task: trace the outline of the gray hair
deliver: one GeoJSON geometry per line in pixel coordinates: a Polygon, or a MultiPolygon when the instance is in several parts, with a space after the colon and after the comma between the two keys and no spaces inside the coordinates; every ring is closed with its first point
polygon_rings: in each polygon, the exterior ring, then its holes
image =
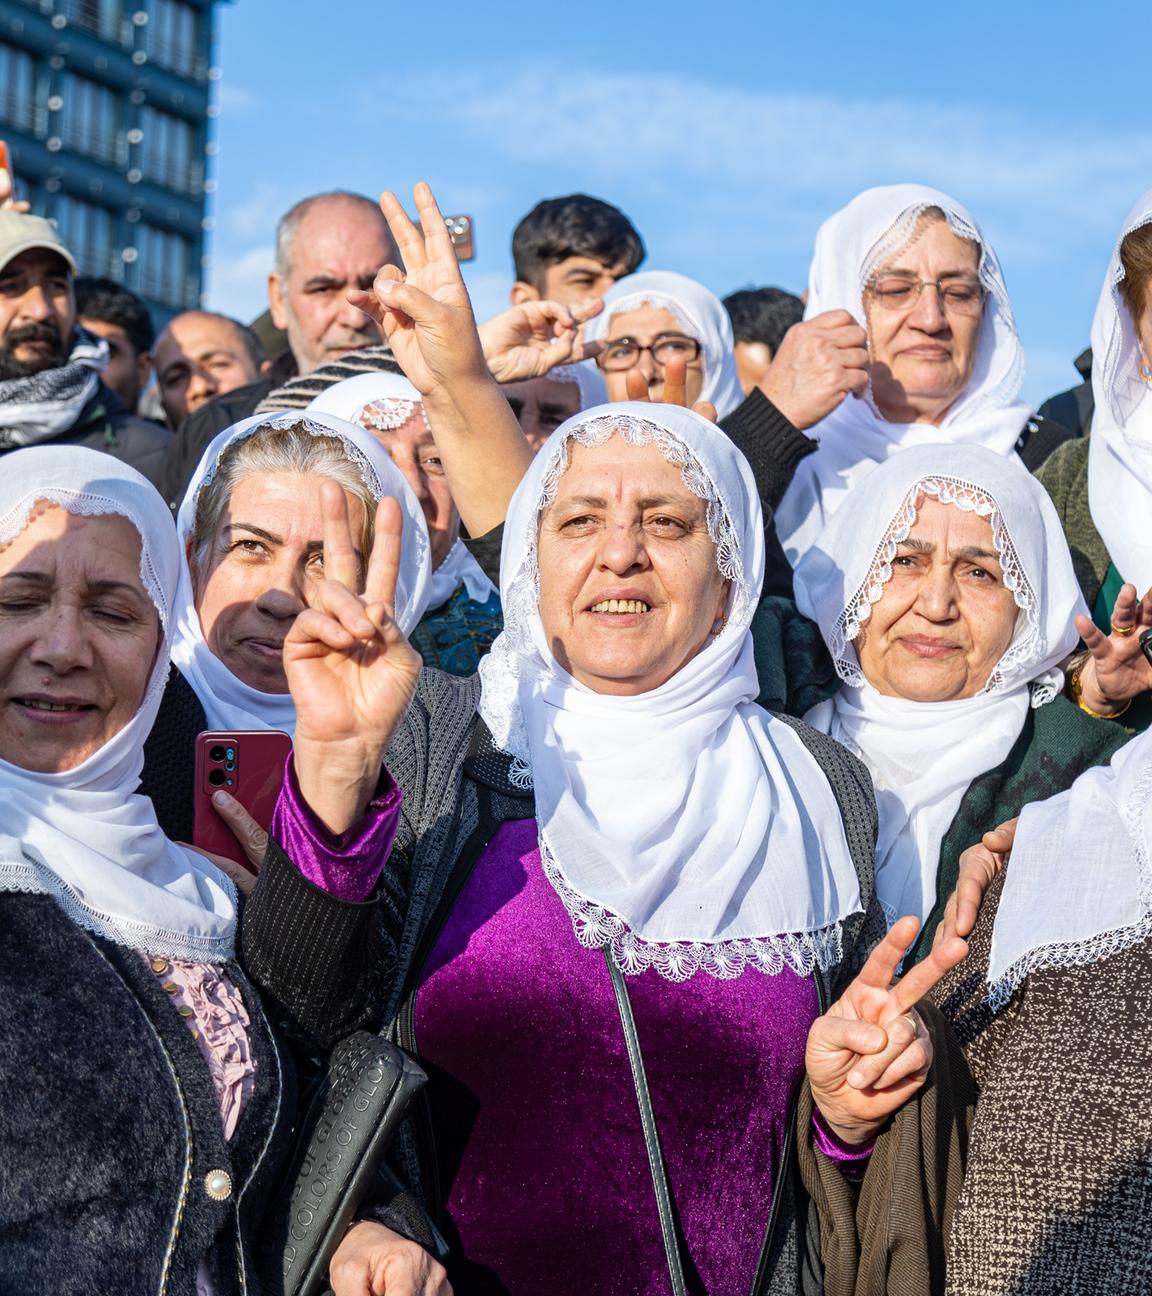
{"type": "Polygon", "coordinates": [[[279,220],[276,231],[276,252],[275,259],[276,271],[282,278],[288,274],[296,234],[301,223],[315,205],[325,203],[341,204],[364,208],[372,213],[382,224],[386,224],[378,204],[363,195],[344,190],[333,190],[304,198],[291,207],[279,220]]]}
{"type": "Polygon", "coordinates": [[[214,473],[202,488],[197,499],[191,538],[193,561],[198,571],[203,572],[209,549],[236,486],[242,479],[254,475],[293,473],[303,476],[322,476],[335,481],[364,504],[365,516],[361,539],[361,552],[366,559],[372,547],[377,494],[336,434],[302,421],[288,425],[267,424],[259,427],[248,436],[229,445],[220,456],[214,473]]]}

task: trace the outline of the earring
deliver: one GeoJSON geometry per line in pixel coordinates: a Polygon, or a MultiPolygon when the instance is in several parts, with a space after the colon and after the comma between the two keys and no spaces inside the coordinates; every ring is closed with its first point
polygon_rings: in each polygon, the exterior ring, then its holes
{"type": "Polygon", "coordinates": [[[1138,372],[1141,380],[1145,385],[1152,386],[1152,365],[1145,361],[1140,364],[1138,372]]]}
{"type": "Polygon", "coordinates": [[[719,624],[710,629],[709,634],[714,637],[718,636],[722,633],[728,622],[727,614],[722,614],[719,624]]]}

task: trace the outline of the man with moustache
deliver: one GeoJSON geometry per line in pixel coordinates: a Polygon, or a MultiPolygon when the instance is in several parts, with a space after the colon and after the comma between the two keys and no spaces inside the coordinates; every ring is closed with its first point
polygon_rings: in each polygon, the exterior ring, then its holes
{"type": "Polygon", "coordinates": [[[287,334],[290,351],[275,358],[261,378],[211,400],[188,416],[178,430],[161,488],[169,502],[180,500],[206,446],[220,431],[253,414],[263,398],[295,375],[304,375],[367,347],[380,345],[384,339],[375,321],[347,302],[348,292],[370,289],[381,266],[401,261],[378,205],[364,196],[342,190],[305,197],[280,218],[276,232],[275,268],[269,276],[268,293],[272,323],[287,334]]]}
{"type": "Polygon", "coordinates": [[[136,417],[101,378],[109,357],[108,343],[78,325],[74,283],[76,261],[48,221],[8,205],[0,209],[0,454],[25,446],[48,444],[81,445],[108,452],[157,482],[172,434],[155,423],[136,417]]]}

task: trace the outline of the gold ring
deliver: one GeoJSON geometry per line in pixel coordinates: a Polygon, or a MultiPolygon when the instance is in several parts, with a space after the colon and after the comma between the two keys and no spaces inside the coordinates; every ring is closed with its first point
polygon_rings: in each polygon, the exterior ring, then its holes
{"type": "Polygon", "coordinates": [[[1113,622],[1111,622],[1111,629],[1113,633],[1123,637],[1128,637],[1135,633],[1136,626],[1123,627],[1119,627],[1113,622]]]}
{"type": "Polygon", "coordinates": [[[910,1013],[903,1013],[902,1018],[908,1022],[912,1029],[914,1036],[919,1034],[919,1021],[910,1013]]]}

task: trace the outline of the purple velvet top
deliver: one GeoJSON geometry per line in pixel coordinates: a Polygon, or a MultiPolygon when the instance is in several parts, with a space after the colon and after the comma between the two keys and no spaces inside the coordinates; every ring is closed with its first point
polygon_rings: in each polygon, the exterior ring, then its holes
{"type": "Polygon", "coordinates": [[[295,774],[293,761],[290,754],[286,762],[284,779],[269,832],[307,880],[340,900],[359,904],[368,899],[389,856],[397,828],[402,792],[385,770],[386,788],[369,805],[365,817],[338,838],[314,815],[302,797],[295,774]]]}
{"type": "MultiPolygon", "coordinates": [[[[429,959],[417,997],[415,1020],[420,1057],[427,1070],[440,1177],[457,1261],[449,1274],[457,1292],[508,1291],[513,1296],[585,1296],[590,1290],[653,1294],[670,1291],[649,1166],[620,1021],[604,956],[577,944],[568,913],[540,867],[535,820],[504,823],[467,880],[429,959]]],[[[815,985],[787,970],[774,977],[750,970],[731,982],[700,974],[681,984],[669,982],[652,969],[627,979],[671,1188],[691,1262],[700,1278],[689,1287],[713,1296],[745,1296],[751,1287],[768,1219],[794,1091],[801,1077],[807,1032],[819,1009],[815,985]]],[[[821,1147],[841,1163],[852,1157],[822,1139],[821,1147]]]]}

